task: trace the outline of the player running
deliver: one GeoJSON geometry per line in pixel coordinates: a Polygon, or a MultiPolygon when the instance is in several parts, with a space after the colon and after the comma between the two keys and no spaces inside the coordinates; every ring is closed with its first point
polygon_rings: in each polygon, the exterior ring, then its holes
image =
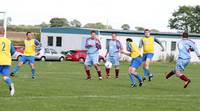
{"type": "Polygon", "coordinates": [[[25,46],[24,54],[20,59],[18,64],[14,69],[12,73],[9,75],[13,77],[17,75],[16,74],[19,70],[21,66],[27,62],[28,62],[31,69],[32,75],[32,79],[35,79],[36,77],[36,72],[34,62],[35,64],[35,51],[37,47],[40,47],[40,44],[38,40],[34,39],[32,39],[32,34],[31,32],[27,32],[26,35],[27,38],[26,39],[24,42],[25,46]]]}
{"type": "MultiPolygon", "coordinates": [[[[120,57],[120,53],[123,49],[123,48],[120,41],[118,40],[117,39],[117,35],[116,33],[112,33],[112,40],[109,41],[107,51],[105,57],[106,59],[107,55],[108,55],[108,56],[107,60],[112,63],[113,66],[114,64],[115,72],[115,78],[118,78],[119,76],[119,65],[120,65],[119,61],[120,57]]],[[[110,68],[106,68],[106,78],[109,78],[110,76],[110,68]]]]}
{"type": "Polygon", "coordinates": [[[175,74],[179,78],[183,81],[184,81],[184,88],[186,88],[189,84],[191,81],[188,77],[187,78],[183,72],[186,67],[190,62],[191,57],[190,54],[191,51],[195,51],[195,52],[199,59],[200,59],[200,54],[194,42],[189,39],[188,33],[184,32],[182,36],[182,40],[180,41],[179,41],[178,45],[178,49],[179,53],[176,66],[175,70],[169,71],[171,72],[166,73],[166,79],[168,79],[175,74]]]}
{"type": "Polygon", "coordinates": [[[99,40],[96,36],[96,31],[91,31],[91,37],[86,40],[85,48],[87,49],[87,55],[84,65],[85,63],[85,69],[87,77],[87,80],[91,80],[91,79],[90,69],[91,65],[95,65],[94,66],[98,74],[99,80],[102,80],[102,74],[101,69],[98,62],[99,58],[99,51],[101,48],[101,44],[99,40]]]}
{"type": "Polygon", "coordinates": [[[147,29],[146,28],[144,32],[145,36],[146,37],[143,37],[140,41],[139,45],[140,51],[143,46],[143,60],[144,64],[143,68],[144,72],[144,76],[143,80],[146,80],[148,77],[149,81],[151,81],[153,76],[150,71],[149,66],[152,59],[154,55],[154,44],[155,46],[154,42],[158,43],[161,46],[162,50],[163,51],[164,51],[164,47],[163,46],[159,40],[153,36],[150,35],[150,31],[147,29]]]}
{"type": "Polygon", "coordinates": [[[2,27],[0,27],[0,45],[1,43],[0,48],[0,73],[3,77],[3,79],[8,86],[10,91],[10,96],[14,96],[15,89],[14,88],[14,84],[9,76],[9,74],[11,63],[11,56],[15,53],[15,49],[13,45],[10,40],[4,37],[3,38],[4,32],[4,28],[2,27]]]}
{"type": "Polygon", "coordinates": [[[137,86],[136,83],[137,85],[135,78],[137,78],[139,82],[139,84],[140,88],[143,84],[143,81],[141,76],[140,76],[138,72],[135,71],[140,67],[140,66],[142,63],[142,58],[138,47],[136,43],[136,41],[135,43],[132,39],[128,38],[127,40],[128,44],[127,43],[127,48],[130,53],[122,52],[122,53],[132,57],[131,63],[129,68],[128,70],[130,77],[131,83],[132,81],[131,87],[135,87],[137,86]]]}

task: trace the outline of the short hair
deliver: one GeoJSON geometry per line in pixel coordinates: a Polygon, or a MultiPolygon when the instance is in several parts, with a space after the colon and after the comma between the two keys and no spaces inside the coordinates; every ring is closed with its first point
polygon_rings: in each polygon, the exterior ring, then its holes
{"type": "Polygon", "coordinates": [[[149,29],[145,29],[144,32],[149,31],[151,31],[149,29]]]}
{"type": "Polygon", "coordinates": [[[26,32],[26,36],[30,33],[32,32],[26,32]]]}
{"type": "Polygon", "coordinates": [[[132,42],[134,41],[130,38],[127,38],[126,41],[128,42],[132,42]]]}
{"type": "Polygon", "coordinates": [[[90,33],[90,34],[95,33],[96,35],[96,31],[94,30],[93,29],[90,33]]]}
{"type": "Polygon", "coordinates": [[[117,35],[117,33],[115,32],[113,32],[111,33],[117,35]]]}
{"type": "Polygon", "coordinates": [[[183,32],[182,37],[184,38],[188,38],[189,36],[190,35],[186,32],[183,32]]]}

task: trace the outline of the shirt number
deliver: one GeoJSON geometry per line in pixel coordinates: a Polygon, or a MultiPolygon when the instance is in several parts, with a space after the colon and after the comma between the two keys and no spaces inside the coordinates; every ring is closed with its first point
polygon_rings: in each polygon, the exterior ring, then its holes
{"type": "Polygon", "coordinates": [[[5,51],[6,43],[4,42],[2,42],[2,51],[5,51]]]}

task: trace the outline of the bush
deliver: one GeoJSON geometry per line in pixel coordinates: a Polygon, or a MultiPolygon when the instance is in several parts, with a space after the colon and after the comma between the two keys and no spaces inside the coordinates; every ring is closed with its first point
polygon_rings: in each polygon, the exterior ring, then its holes
{"type": "Polygon", "coordinates": [[[175,55],[173,54],[167,54],[165,61],[171,63],[175,62],[175,55]]]}

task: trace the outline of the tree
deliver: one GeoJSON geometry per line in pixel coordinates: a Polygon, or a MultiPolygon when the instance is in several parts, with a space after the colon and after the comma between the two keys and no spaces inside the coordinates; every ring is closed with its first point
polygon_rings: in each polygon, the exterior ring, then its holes
{"type": "Polygon", "coordinates": [[[160,31],[156,29],[152,29],[149,31],[154,32],[160,32],[160,31]]]}
{"type": "Polygon", "coordinates": [[[137,26],[136,28],[135,26],[136,31],[144,31],[145,29],[145,28],[137,26]]]}
{"type": "Polygon", "coordinates": [[[48,24],[44,22],[42,22],[42,23],[38,25],[38,26],[42,28],[49,27],[50,27],[50,24],[48,24]]]}
{"type": "Polygon", "coordinates": [[[69,27],[69,23],[67,19],[65,18],[52,18],[50,21],[50,26],[53,27],[69,27]]]}
{"type": "Polygon", "coordinates": [[[170,29],[176,29],[182,31],[187,31],[193,33],[200,33],[200,5],[196,5],[198,6],[180,6],[178,10],[177,10],[173,13],[171,18],[169,20],[169,25],[170,29]]]}
{"type": "Polygon", "coordinates": [[[71,27],[81,27],[82,23],[81,25],[81,22],[75,19],[74,20],[70,22],[71,27]]]}
{"type": "Polygon", "coordinates": [[[124,30],[130,30],[130,26],[128,24],[124,24],[120,27],[124,30]]]}
{"type": "Polygon", "coordinates": [[[86,28],[90,28],[103,29],[112,29],[112,26],[107,25],[109,26],[102,24],[104,23],[98,22],[96,23],[88,23],[85,25],[83,26],[86,28]]]}

